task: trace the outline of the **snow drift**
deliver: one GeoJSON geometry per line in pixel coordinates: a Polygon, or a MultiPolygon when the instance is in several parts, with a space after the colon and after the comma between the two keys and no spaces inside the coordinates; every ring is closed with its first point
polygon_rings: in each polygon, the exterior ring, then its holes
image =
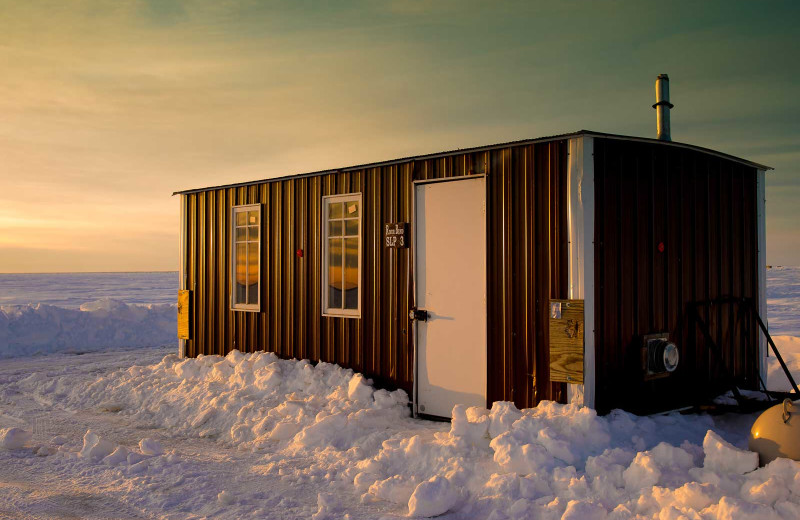
{"type": "Polygon", "coordinates": [[[176,337],[177,309],[175,305],[162,304],[158,305],[129,304],[111,299],[103,299],[84,304],[78,309],[69,309],[43,304],[16,306],[0,306],[0,358],[59,352],[83,352],[110,348],[156,346],[174,342],[176,337]]]}
{"type": "MultiPolygon", "coordinates": [[[[759,470],[754,454],[730,444],[710,416],[674,414],[641,418],[618,410],[599,418],[592,409],[544,401],[534,409],[518,410],[512,403],[498,402],[490,410],[455,406],[451,425],[411,420],[405,393],[374,389],[365,377],[332,364],[282,360],[269,353],[242,354],[236,350],[225,357],[209,356],[183,360],[171,354],[153,366],[136,366],[110,373],[85,386],[72,385],[67,379],[46,374],[33,374],[20,381],[20,388],[76,409],[91,408],[113,410],[143,425],[163,428],[172,435],[206,437],[264,458],[263,472],[273,473],[289,484],[336,482],[350,487],[362,503],[381,502],[404,516],[430,517],[450,512],[459,518],[544,518],[561,519],[690,518],[788,519],[800,517],[800,463],[781,458],[759,470]],[[311,463],[297,464],[298,456],[311,463]]],[[[320,492],[316,519],[342,517],[342,496],[320,492]]],[[[115,460],[113,446],[88,436],[90,449],[115,460]]],[[[142,440],[141,453],[153,452],[142,440]]],[[[219,496],[220,504],[233,498],[219,496]]]]}
{"type": "MultiPolygon", "coordinates": [[[[786,336],[773,336],[773,339],[779,352],[787,365],[796,383],[800,384],[800,337],[786,336]]],[[[770,390],[792,392],[792,387],[777,359],[770,349],[768,361],[768,380],[767,385],[770,390]]]]}

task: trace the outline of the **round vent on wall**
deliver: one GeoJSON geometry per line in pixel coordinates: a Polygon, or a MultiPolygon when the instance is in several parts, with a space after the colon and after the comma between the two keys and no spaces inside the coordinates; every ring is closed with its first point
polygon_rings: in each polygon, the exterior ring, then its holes
{"type": "Polygon", "coordinates": [[[675,343],[671,342],[667,333],[662,333],[645,336],[643,339],[643,367],[645,371],[645,378],[647,379],[667,376],[676,370],[679,364],[680,358],[679,350],[675,343]]]}
{"type": "Polygon", "coordinates": [[[649,351],[650,355],[649,371],[653,373],[672,372],[677,368],[679,361],[679,352],[677,346],[673,343],[660,339],[656,340],[651,340],[649,351]]]}

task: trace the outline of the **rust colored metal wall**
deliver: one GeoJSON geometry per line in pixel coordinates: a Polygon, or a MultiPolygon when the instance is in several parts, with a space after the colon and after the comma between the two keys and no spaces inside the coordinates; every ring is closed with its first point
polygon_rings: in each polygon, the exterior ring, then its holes
{"type": "Polygon", "coordinates": [[[245,352],[265,349],[287,358],[304,358],[335,363],[363,372],[383,385],[411,391],[413,374],[413,340],[407,313],[413,305],[412,250],[383,248],[383,223],[413,221],[413,181],[488,173],[487,229],[489,400],[512,400],[519,406],[532,406],[542,399],[565,399],[563,384],[550,384],[547,340],[548,300],[567,296],[567,140],[555,140],[405,161],[362,168],[182,194],[186,203],[185,287],[193,291],[191,340],[186,340],[186,355],[224,354],[235,348],[245,352]],[[322,274],[321,204],[323,195],[361,192],[363,197],[362,242],[362,315],[360,319],[321,316],[322,274]],[[262,205],[261,313],[230,311],[230,207],[254,202],[262,205]],[[295,254],[297,249],[305,250],[302,258],[295,254]]]}
{"type": "Polygon", "coordinates": [[[758,298],[757,256],[756,169],[734,161],[680,147],[595,138],[595,247],[597,407],[600,411],[623,406],[634,411],[673,407],[691,403],[705,393],[722,389],[725,366],[741,386],[752,388],[757,386],[758,358],[755,330],[732,304],[710,306],[701,315],[710,325],[711,335],[723,350],[721,358],[712,354],[694,323],[687,319],[687,303],[725,297],[758,298]],[[667,331],[680,349],[681,360],[678,370],[667,378],[644,383],[641,365],[641,335],[667,331]]]}

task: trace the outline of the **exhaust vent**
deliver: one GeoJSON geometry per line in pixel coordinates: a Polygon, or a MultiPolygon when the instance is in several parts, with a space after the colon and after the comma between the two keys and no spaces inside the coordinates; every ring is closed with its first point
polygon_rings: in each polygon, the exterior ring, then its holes
{"type": "Polygon", "coordinates": [[[661,74],[657,77],[655,85],[656,97],[656,103],[652,106],[657,112],[657,134],[659,140],[671,141],[670,114],[670,110],[675,106],[670,102],[669,89],[669,78],[667,74],[661,74]]]}
{"type": "Polygon", "coordinates": [[[680,361],[679,351],[676,345],[670,341],[668,332],[643,336],[642,357],[642,363],[645,374],[645,380],[653,379],[667,376],[676,370],[680,361]]]}

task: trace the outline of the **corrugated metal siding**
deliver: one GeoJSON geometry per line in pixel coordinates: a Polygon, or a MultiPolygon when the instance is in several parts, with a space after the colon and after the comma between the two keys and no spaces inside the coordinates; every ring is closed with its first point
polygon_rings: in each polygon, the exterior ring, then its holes
{"type": "Polygon", "coordinates": [[[411,248],[398,250],[383,248],[383,223],[413,220],[413,181],[487,173],[489,400],[514,400],[518,406],[532,406],[542,399],[565,399],[563,384],[550,384],[547,341],[548,299],[566,297],[567,285],[567,141],[552,141],[390,164],[339,173],[332,173],[187,194],[186,287],[193,290],[194,331],[186,346],[186,355],[223,354],[234,348],[247,352],[264,349],[284,357],[304,358],[335,363],[361,371],[383,385],[411,391],[413,374],[413,344],[407,315],[413,305],[411,248]],[[361,192],[363,197],[362,242],[362,317],[358,319],[321,316],[321,202],[324,195],[361,192]],[[230,311],[230,209],[233,205],[262,203],[262,264],[261,313],[230,311]],[[297,248],[305,250],[302,259],[295,254],[297,248]]]}
{"type": "MultiPolygon", "coordinates": [[[[596,138],[594,143],[596,204],[595,243],[597,406],[600,410],[621,406],[641,410],[688,404],[705,392],[718,389],[722,374],[720,360],[710,353],[699,331],[686,318],[687,303],[724,297],[757,298],[756,168],[688,149],[596,138]],[[644,384],[641,366],[640,337],[645,334],[668,331],[680,349],[681,363],[677,372],[667,378],[644,384]],[[662,241],[665,247],[663,254],[657,248],[662,241]]],[[[722,361],[742,386],[754,388],[757,382],[756,332],[735,312],[735,306],[726,303],[703,311],[703,318],[709,322],[712,336],[722,349],[722,361]]]]}

